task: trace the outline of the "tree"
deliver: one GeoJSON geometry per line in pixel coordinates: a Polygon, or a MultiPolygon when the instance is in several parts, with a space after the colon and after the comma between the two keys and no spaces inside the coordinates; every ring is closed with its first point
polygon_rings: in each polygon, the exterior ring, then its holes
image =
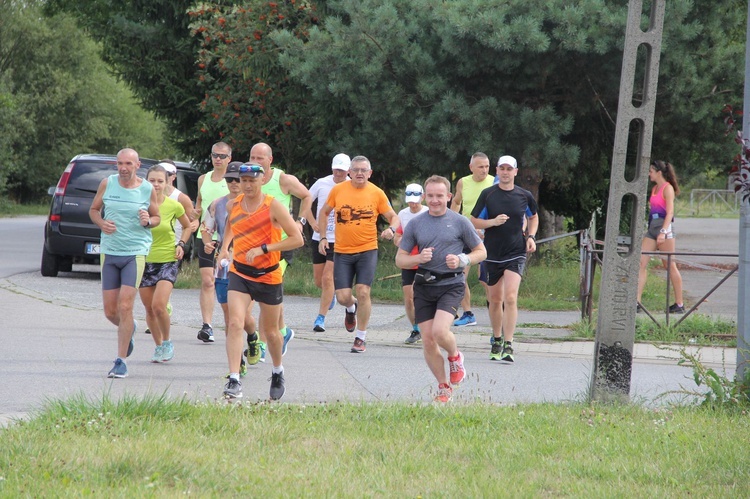
{"type": "MultiPolygon", "coordinates": [[[[522,168],[538,169],[543,176],[541,203],[557,212],[574,217],[576,227],[586,226],[591,212],[604,203],[608,187],[627,6],[618,1],[587,0],[564,6],[549,0],[435,2],[431,0],[345,0],[329,4],[329,15],[320,29],[312,28],[307,44],[283,33],[274,38],[284,49],[282,64],[310,89],[310,100],[326,119],[325,129],[335,131],[330,142],[343,145],[347,151],[367,151],[377,168],[387,170],[382,180],[390,188],[402,185],[405,178],[422,178],[431,173],[464,174],[470,153],[482,149],[493,157],[509,153],[519,158],[522,168]]],[[[715,2],[700,0],[693,2],[669,2],[665,53],[658,105],[656,154],[663,153],[678,164],[691,164],[729,151],[722,141],[721,99],[741,95],[741,78],[729,74],[726,69],[741,67],[733,37],[725,38],[744,17],[734,4],[715,10],[715,2]],[[707,48],[721,39],[728,49],[711,51],[707,48]],[[697,110],[689,99],[698,94],[703,98],[697,110]],[[726,29],[712,34],[719,24],[726,29]],[[683,133],[685,123],[695,123],[683,133]]]]}
{"type": "Polygon", "coordinates": [[[173,150],[163,147],[161,124],[135,104],[130,93],[110,75],[100,58],[97,46],[80,32],[71,17],[64,15],[43,19],[38,3],[5,2],[3,22],[0,26],[0,116],[11,118],[2,121],[4,147],[1,179],[0,183],[12,198],[21,202],[36,200],[45,195],[49,186],[55,184],[70,158],[82,152],[113,153],[127,144],[137,148],[143,153],[169,154],[173,150]]]}
{"type": "Polygon", "coordinates": [[[320,149],[321,137],[315,126],[315,116],[310,114],[305,87],[290,79],[287,71],[279,64],[277,47],[269,35],[279,30],[287,30],[294,38],[304,42],[310,29],[318,20],[314,7],[304,0],[294,0],[287,2],[254,2],[244,6],[223,7],[216,5],[199,5],[188,13],[193,20],[191,25],[193,34],[201,40],[198,62],[200,88],[205,92],[200,107],[204,114],[200,131],[210,137],[221,137],[233,147],[234,158],[247,158],[253,144],[262,141],[273,145],[275,162],[282,162],[285,169],[292,169],[296,175],[304,173],[306,163],[320,149]]]}

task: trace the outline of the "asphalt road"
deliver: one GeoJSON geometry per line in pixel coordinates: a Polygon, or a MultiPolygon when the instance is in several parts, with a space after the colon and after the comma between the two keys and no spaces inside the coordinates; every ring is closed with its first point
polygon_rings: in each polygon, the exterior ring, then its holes
{"type": "MultiPolygon", "coordinates": [[[[219,401],[227,369],[219,308],[215,315],[217,342],[206,345],[195,337],[200,321],[197,290],[175,290],[172,334],[176,353],[174,360],[165,364],[152,364],[153,340],[144,334],[143,307],[137,302],[135,314],[140,323],[134,352],[128,363],[131,376],[117,381],[105,378],[116,353],[114,328],[103,316],[97,267],[74,266],[74,271],[55,278],[42,278],[38,270],[41,253],[43,217],[0,220],[0,313],[3,318],[0,341],[0,423],[35,412],[48,400],[80,395],[92,399],[151,393],[200,401],[219,401]]],[[[436,385],[424,362],[420,347],[400,344],[409,332],[407,323],[400,305],[375,304],[365,354],[352,354],[349,350],[353,337],[343,329],[343,310],[339,306],[329,314],[326,333],[312,333],[311,326],[317,310],[317,299],[285,297],[286,321],[298,332],[284,360],[288,387],[283,402],[312,403],[339,401],[404,401],[430,403],[436,385]]],[[[478,327],[457,329],[458,342],[466,357],[468,378],[454,394],[455,403],[487,402],[501,404],[582,400],[587,396],[592,357],[552,343],[546,353],[530,348],[539,342],[532,331],[525,331],[528,343],[516,342],[517,359],[513,365],[488,360],[488,319],[485,311],[478,311],[478,327]]],[[[651,405],[675,398],[656,398],[669,391],[694,387],[689,371],[672,361],[655,357],[634,360],[630,398],[651,405]]],[[[243,382],[245,401],[267,400],[271,365],[254,365],[243,382]]],[[[577,312],[554,313],[521,311],[519,321],[564,326],[577,320],[577,312]]],[[[735,362],[730,354],[726,362],[735,362]]]]}

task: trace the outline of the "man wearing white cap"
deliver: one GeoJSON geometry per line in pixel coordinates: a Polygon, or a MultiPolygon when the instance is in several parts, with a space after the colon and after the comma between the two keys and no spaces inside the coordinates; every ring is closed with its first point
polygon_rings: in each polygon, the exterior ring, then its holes
{"type": "Polygon", "coordinates": [[[351,162],[349,155],[341,153],[334,156],[331,167],[332,174],[317,180],[310,189],[312,202],[317,204],[316,219],[309,221],[313,230],[311,246],[315,285],[321,290],[319,313],[314,322],[313,328],[314,332],[325,332],[325,319],[327,312],[333,308],[336,302],[333,276],[334,262],[335,232],[335,212],[331,211],[327,219],[325,227],[319,227],[317,221],[319,215],[333,186],[348,180],[348,173],[351,162]],[[319,244],[321,239],[328,241],[328,250],[324,253],[319,252],[319,244]]]}
{"type": "MultiPolygon", "coordinates": [[[[424,197],[424,193],[421,185],[417,184],[410,184],[406,187],[404,200],[409,205],[398,213],[401,224],[397,230],[393,240],[397,248],[403,235],[403,231],[408,223],[416,216],[428,210],[428,207],[422,204],[424,197]]],[[[419,327],[415,319],[415,314],[413,289],[413,285],[417,267],[410,269],[402,269],[401,276],[404,304],[407,317],[412,325],[412,330],[409,337],[403,342],[407,344],[413,344],[421,340],[421,335],[419,327]]],[[[415,247],[411,254],[419,254],[419,249],[415,247]]]]}
{"type": "Polygon", "coordinates": [[[476,228],[485,230],[485,245],[487,249],[487,258],[484,263],[488,276],[488,294],[490,317],[493,330],[493,339],[490,359],[514,362],[512,341],[517,320],[517,297],[526,261],[526,254],[536,251],[535,239],[538,227],[537,204],[532,194],[528,191],[514,184],[517,173],[517,160],[511,156],[501,156],[497,164],[497,175],[499,183],[482,191],[472,211],[471,221],[476,228]],[[524,236],[523,230],[525,216],[528,221],[528,236],[524,236]]]}

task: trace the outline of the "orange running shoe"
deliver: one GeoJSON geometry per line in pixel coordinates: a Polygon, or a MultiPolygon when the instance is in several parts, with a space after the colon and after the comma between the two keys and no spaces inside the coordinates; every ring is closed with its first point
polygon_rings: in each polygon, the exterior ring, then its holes
{"type": "Polygon", "coordinates": [[[438,389],[438,393],[434,400],[435,402],[442,403],[446,403],[450,401],[452,396],[452,389],[450,385],[446,383],[440,383],[438,389]]]}
{"type": "Polygon", "coordinates": [[[465,371],[463,363],[464,357],[460,350],[455,358],[450,357],[448,358],[449,364],[450,377],[450,381],[452,385],[458,385],[464,379],[465,375],[465,371]]]}

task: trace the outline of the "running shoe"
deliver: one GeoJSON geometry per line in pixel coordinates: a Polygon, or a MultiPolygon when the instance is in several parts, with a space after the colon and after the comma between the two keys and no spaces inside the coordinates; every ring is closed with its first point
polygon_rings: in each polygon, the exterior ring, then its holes
{"type": "Polygon", "coordinates": [[[508,362],[514,362],[514,356],[513,354],[514,352],[510,342],[505,342],[503,348],[501,358],[501,360],[508,362]]]}
{"type": "Polygon", "coordinates": [[[208,323],[203,323],[202,327],[198,333],[197,338],[205,343],[209,343],[214,342],[214,337],[212,328],[208,323]]]}
{"type": "Polygon", "coordinates": [[[490,355],[490,360],[501,360],[503,348],[503,341],[497,338],[492,345],[490,355]]]}
{"type": "Polygon", "coordinates": [[[246,376],[248,371],[247,366],[247,365],[244,359],[241,359],[241,364],[239,374],[241,378],[246,376]]]}
{"type": "Polygon", "coordinates": [[[124,378],[128,376],[128,371],[126,363],[122,359],[118,358],[114,361],[114,365],[108,374],[108,378],[124,378]]]}
{"type": "Polygon", "coordinates": [[[345,319],[344,323],[345,327],[348,332],[354,332],[357,323],[356,316],[357,306],[358,306],[356,301],[354,305],[355,309],[353,313],[345,309],[345,319]]]}
{"type": "Polygon", "coordinates": [[[334,294],[333,298],[329,306],[329,311],[333,309],[337,302],[337,300],[335,294],[334,294]]]}
{"type": "Polygon", "coordinates": [[[134,349],[134,338],[137,328],[137,321],[133,320],[133,330],[129,344],[126,357],[129,357],[132,353],[134,349]]]}
{"type": "Polygon", "coordinates": [[[355,338],[354,341],[353,345],[351,348],[351,352],[354,353],[364,353],[366,349],[366,342],[363,340],[359,338],[355,338]]]}
{"type": "Polygon", "coordinates": [[[260,361],[261,351],[260,347],[257,332],[252,335],[247,335],[247,341],[248,347],[245,351],[245,355],[247,358],[247,363],[250,365],[256,365],[260,361]]]}
{"type": "Polygon", "coordinates": [[[151,332],[149,328],[146,328],[144,332],[146,334],[151,334],[151,332]]]}
{"type": "Polygon", "coordinates": [[[165,340],[162,344],[163,349],[162,352],[162,361],[165,362],[172,360],[174,356],[174,348],[173,344],[171,340],[165,340]]]}
{"type": "Polygon", "coordinates": [[[672,314],[684,314],[685,312],[685,307],[675,303],[669,307],[669,313],[672,314]]]}
{"type": "Polygon", "coordinates": [[[260,357],[259,361],[262,362],[266,362],[266,353],[267,347],[265,342],[259,341],[260,351],[260,357]]]}
{"type": "Polygon", "coordinates": [[[156,345],[155,350],[151,360],[152,363],[159,363],[162,361],[163,355],[163,345],[156,345]]]}
{"type": "Polygon", "coordinates": [[[451,400],[452,396],[452,389],[450,385],[446,383],[440,383],[438,388],[438,392],[436,397],[435,397],[434,401],[440,403],[447,403],[451,400]]]}
{"type": "Polygon", "coordinates": [[[324,332],[325,330],[325,316],[320,314],[319,314],[316,319],[314,323],[313,331],[318,332],[324,332]]]}
{"type": "Polygon", "coordinates": [[[477,324],[476,318],[472,312],[464,312],[460,319],[454,321],[454,326],[458,327],[465,326],[472,326],[477,324]]]}
{"type": "Polygon", "coordinates": [[[270,400],[277,400],[281,399],[285,392],[285,381],[283,371],[280,373],[272,373],[270,389],[270,400]]]}
{"type": "Polygon", "coordinates": [[[282,349],[282,358],[287,352],[288,343],[294,338],[294,333],[293,329],[287,326],[286,329],[286,333],[284,336],[283,344],[282,349]]]}
{"type": "Polygon", "coordinates": [[[241,382],[238,379],[230,378],[226,384],[223,392],[225,397],[228,399],[232,399],[243,398],[241,382]]]}
{"type": "Polygon", "coordinates": [[[459,350],[458,357],[453,359],[449,358],[450,383],[453,385],[457,385],[461,383],[465,376],[465,371],[463,363],[464,358],[463,354],[459,350]]]}
{"type": "Polygon", "coordinates": [[[409,337],[405,340],[404,341],[405,344],[413,344],[421,340],[421,335],[420,331],[412,330],[409,337]]]}

